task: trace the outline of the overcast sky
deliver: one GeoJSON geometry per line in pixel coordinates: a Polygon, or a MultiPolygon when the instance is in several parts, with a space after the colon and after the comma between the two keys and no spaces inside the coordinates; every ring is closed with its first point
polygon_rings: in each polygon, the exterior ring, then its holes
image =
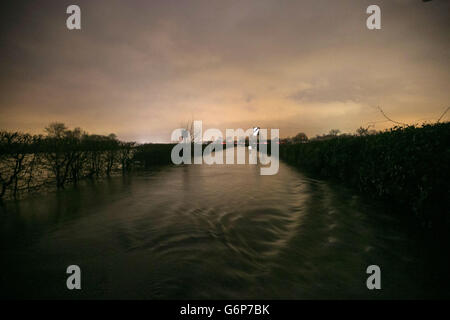
{"type": "MultiPolygon", "coordinates": [[[[58,121],[99,134],[116,133],[121,139],[140,141],[168,141],[173,130],[190,119],[203,120],[204,128],[248,128],[256,125],[266,128],[279,128],[282,138],[303,131],[310,137],[337,128],[344,132],[354,132],[359,126],[384,119],[376,109],[379,104],[392,119],[408,123],[436,120],[450,102],[450,0],[435,0],[425,3],[420,0],[329,0],[232,0],[92,1],[72,1],[16,1],[14,5],[2,8],[0,66],[0,129],[18,130],[40,134],[49,122],[58,121]],[[366,29],[366,8],[371,4],[380,5],[382,15],[382,30],[366,29]],[[81,8],[81,30],[70,31],[66,27],[66,7],[77,3],[81,8]]],[[[379,121],[375,129],[382,129],[392,124],[379,121]]]]}

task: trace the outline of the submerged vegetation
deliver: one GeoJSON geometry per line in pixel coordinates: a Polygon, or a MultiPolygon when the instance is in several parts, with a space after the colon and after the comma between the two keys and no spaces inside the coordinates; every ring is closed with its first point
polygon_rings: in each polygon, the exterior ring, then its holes
{"type": "Polygon", "coordinates": [[[92,135],[82,131],[78,128],[69,131],[63,123],[52,123],[45,130],[47,135],[33,135],[16,132],[0,131],[0,198],[16,198],[23,193],[35,191],[48,186],[52,186],[60,189],[71,183],[75,184],[83,178],[97,178],[110,175],[115,171],[121,170],[123,172],[130,170],[135,143],[118,141],[114,133],[108,136],[92,135]]]}
{"type": "Polygon", "coordinates": [[[424,225],[437,227],[449,225],[450,220],[448,214],[450,195],[449,187],[450,145],[450,122],[417,126],[396,127],[382,132],[370,134],[361,130],[357,135],[329,135],[325,138],[310,140],[306,143],[283,143],[280,148],[280,157],[286,161],[323,178],[333,179],[357,189],[362,193],[383,202],[396,209],[396,212],[413,212],[424,225]]]}
{"type": "Polygon", "coordinates": [[[0,131],[0,200],[5,199],[18,198],[23,194],[42,190],[46,188],[62,189],[69,184],[75,184],[84,179],[97,179],[110,176],[116,173],[126,174],[134,168],[148,168],[154,165],[165,165],[171,163],[170,155],[173,144],[146,144],[140,145],[134,142],[119,141],[114,133],[107,136],[87,133],[78,128],[70,130],[62,123],[52,123],[45,130],[46,135],[34,135],[17,132],[0,131]]]}

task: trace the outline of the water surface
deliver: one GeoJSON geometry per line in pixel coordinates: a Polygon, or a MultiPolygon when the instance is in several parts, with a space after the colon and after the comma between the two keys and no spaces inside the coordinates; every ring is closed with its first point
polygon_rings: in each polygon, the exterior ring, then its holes
{"type": "Polygon", "coordinates": [[[0,209],[1,253],[0,259],[2,296],[9,298],[139,298],[151,299],[184,298],[196,299],[243,298],[304,299],[333,298],[409,298],[422,297],[425,278],[422,273],[423,265],[413,242],[402,229],[402,222],[369,205],[349,190],[307,177],[288,165],[281,163],[279,173],[273,176],[261,176],[259,167],[254,165],[195,165],[164,168],[82,185],[59,192],[7,203],[0,209]],[[369,291],[366,287],[366,267],[372,264],[380,265],[382,272],[382,291],[369,291]],[[82,291],[66,290],[66,267],[73,264],[79,265],[82,271],[82,291]]]}

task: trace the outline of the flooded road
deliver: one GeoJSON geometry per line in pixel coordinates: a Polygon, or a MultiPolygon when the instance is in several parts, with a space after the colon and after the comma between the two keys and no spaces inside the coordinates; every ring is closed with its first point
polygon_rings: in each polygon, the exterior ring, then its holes
{"type": "Polygon", "coordinates": [[[193,165],[161,168],[124,177],[116,177],[49,194],[35,196],[16,202],[8,202],[0,208],[1,254],[0,260],[2,298],[35,298],[202,299],[238,299],[242,298],[273,299],[415,298],[424,296],[423,288],[426,277],[413,240],[408,239],[402,228],[402,222],[365,203],[353,193],[341,187],[307,177],[281,161],[278,175],[262,177],[257,165],[193,165]],[[82,290],[66,290],[66,267],[77,264],[82,269],[82,290]],[[366,268],[373,264],[381,266],[382,290],[368,290],[366,286],[366,268]]]}

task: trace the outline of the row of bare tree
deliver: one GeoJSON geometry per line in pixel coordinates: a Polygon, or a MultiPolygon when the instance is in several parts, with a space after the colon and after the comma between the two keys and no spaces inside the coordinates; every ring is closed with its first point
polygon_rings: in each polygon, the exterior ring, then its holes
{"type": "Polygon", "coordinates": [[[81,178],[97,178],[103,176],[109,176],[115,171],[127,172],[130,168],[136,144],[132,142],[123,142],[118,140],[114,134],[107,136],[89,134],[78,128],[70,130],[62,123],[52,123],[45,129],[46,135],[33,135],[15,132],[0,131],[0,199],[7,197],[17,198],[20,193],[33,191],[47,185],[53,185],[57,188],[62,188],[69,183],[76,184],[81,178]]]}

